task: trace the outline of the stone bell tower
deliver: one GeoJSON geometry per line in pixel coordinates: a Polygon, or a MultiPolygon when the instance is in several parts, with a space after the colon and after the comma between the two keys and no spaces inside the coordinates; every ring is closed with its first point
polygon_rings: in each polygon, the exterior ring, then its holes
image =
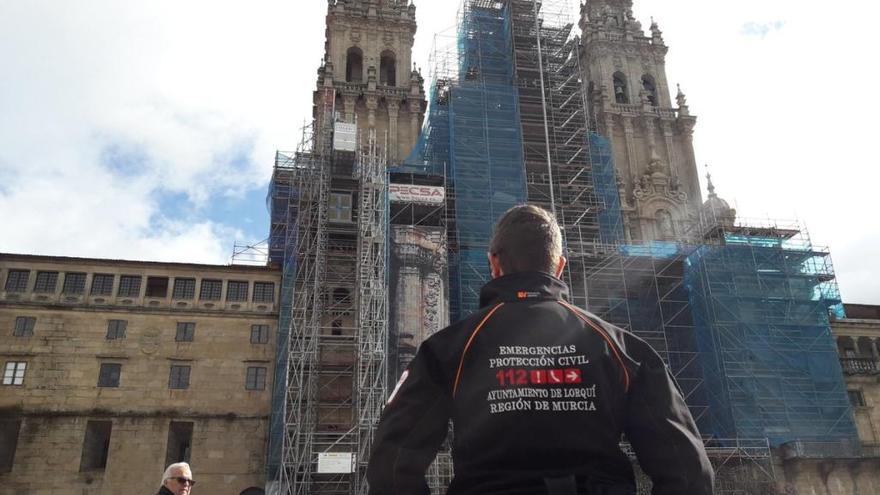
{"type": "Polygon", "coordinates": [[[668,50],[658,24],[653,21],[648,33],[644,32],[641,24],[632,15],[632,0],[588,0],[581,8],[581,27],[583,34],[582,62],[590,88],[591,109],[601,133],[611,140],[616,169],[626,236],[629,242],[656,240],[678,240],[691,236],[698,221],[701,195],[692,139],[696,118],[689,113],[684,95],[679,88],[674,102],[670,96],[670,86],[666,78],[665,59],[668,50]]]}
{"type": "MultiPolygon", "coordinates": [[[[369,130],[375,130],[379,146],[388,151],[388,164],[396,164],[410,153],[418,136],[426,108],[423,77],[412,65],[412,50],[416,29],[415,6],[405,0],[328,0],[328,4],[325,56],[318,73],[318,89],[315,93],[315,108],[325,108],[327,89],[335,89],[336,120],[351,123],[357,122],[359,133],[364,137],[369,130]]],[[[321,112],[316,111],[316,119],[323,119],[321,112]]]]}

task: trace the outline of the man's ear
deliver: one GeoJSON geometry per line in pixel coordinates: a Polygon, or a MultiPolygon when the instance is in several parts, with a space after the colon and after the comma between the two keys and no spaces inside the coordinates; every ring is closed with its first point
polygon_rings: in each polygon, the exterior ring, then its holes
{"type": "Polygon", "coordinates": [[[561,275],[564,268],[567,262],[567,260],[564,256],[560,256],[555,275],[556,277],[561,279],[561,275]]]}
{"type": "Polygon", "coordinates": [[[490,274],[492,279],[498,278],[504,275],[497,255],[491,253],[487,253],[487,257],[489,262],[490,270],[490,274]]]}

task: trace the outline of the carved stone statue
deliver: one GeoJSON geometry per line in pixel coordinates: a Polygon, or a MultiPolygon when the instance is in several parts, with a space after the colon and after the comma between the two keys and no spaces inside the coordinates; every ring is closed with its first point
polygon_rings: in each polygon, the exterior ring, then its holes
{"type": "Polygon", "coordinates": [[[666,210],[658,210],[655,216],[660,236],[666,238],[670,238],[674,236],[673,220],[671,214],[666,210]]]}

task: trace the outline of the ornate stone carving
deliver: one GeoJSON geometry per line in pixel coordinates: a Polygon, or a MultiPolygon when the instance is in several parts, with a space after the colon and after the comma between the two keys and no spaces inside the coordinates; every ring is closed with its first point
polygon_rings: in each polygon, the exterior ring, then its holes
{"type": "Polygon", "coordinates": [[[666,167],[664,163],[659,159],[651,160],[647,168],[648,172],[642,175],[634,185],[633,196],[638,202],[645,202],[657,197],[661,197],[679,205],[686,205],[688,196],[686,192],[682,190],[682,186],[680,178],[667,176],[663,171],[666,167]]]}

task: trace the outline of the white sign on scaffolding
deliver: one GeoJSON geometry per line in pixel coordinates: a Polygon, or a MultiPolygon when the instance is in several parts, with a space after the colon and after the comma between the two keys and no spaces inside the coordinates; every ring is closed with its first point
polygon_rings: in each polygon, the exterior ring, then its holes
{"type": "Polygon", "coordinates": [[[445,200],[445,189],[442,187],[418,185],[406,184],[389,184],[389,201],[396,202],[431,204],[442,204],[445,200]]]}
{"type": "Polygon", "coordinates": [[[328,452],[328,453],[318,453],[318,460],[317,473],[322,474],[345,474],[354,472],[354,457],[352,452],[328,452]]]}
{"type": "Polygon", "coordinates": [[[356,124],[353,124],[341,122],[336,122],[334,125],[333,149],[339,151],[348,151],[352,152],[356,150],[356,142],[357,128],[356,124]]]}

